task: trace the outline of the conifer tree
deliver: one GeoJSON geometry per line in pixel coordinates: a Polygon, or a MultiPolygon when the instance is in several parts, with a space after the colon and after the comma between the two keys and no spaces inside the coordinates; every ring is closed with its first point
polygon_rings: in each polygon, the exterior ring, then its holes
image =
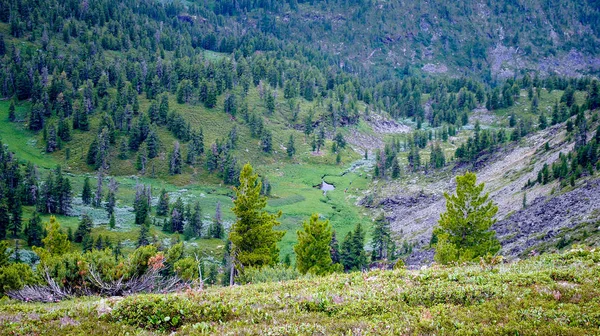
{"type": "Polygon", "coordinates": [[[116,222],[115,218],[114,213],[112,213],[109,220],[109,228],[111,229],[115,229],[116,225],[116,222]]]}
{"type": "Polygon", "coordinates": [[[286,150],[287,152],[288,157],[291,158],[294,156],[295,152],[296,152],[294,138],[292,133],[289,138],[286,150]]]}
{"type": "Polygon", "coordinates": [[[221,205],[219,201],[217,201],[215,211],[215,215],[213,219],[213,222],[210,228],[210,236],[213,238],[222,239],[224,235],[224,231],[222,217],[221,205]]]}
{"type": "Polygon", "coordinates": [[[15,197],[11,203],[10,210],[11,215],[9,227],[8,228],[13,238],[17,238],[21,232],[22,228],[22,208],[20,198],[15,197]]]}
{"type": "Polygon", "coordinates": [[[311,215],[310,219],[304,222],[302,231],[297,231],[298,238],[298,242],[294,247],[294,251],[296,255],[296,265],[300,273],[304,274],[308,273],[318,275],[328,274],[331,270],[332,264],[330,245],[332,238],[332,234],[331,227],[328,220],[323,221],[319,219],[319,215],[315,213],[311,215]]]}
{"type": "Polygon", "coordinates": [[[27,244],[30,246],[42,246],[43,230],[42,223],[38,213],[34,212],[33,216],[29,220],[28,224],[25,230],[25,232],[27,239],[27,244]]]}
{"type": "Polygon", "coordinates": [[[169,162],[169,173],[172,175],[180,174],[181,172],[182,165],[182,161],[179,142],[175,141],[173,150],[170,155],[169,162]]]}
{"type": "Polygon", "coordinates": [[[82,200],[83,204],[87,205],[91,204],[92,200],[92,193],[90,184],[89,177],[86,176],[84,180],[84,184],[82,192],[82,200]]]}
{"type": "Polygon", "coordinates": [[[140,230],[140,231],[137,242],[137,247],[140,247],[145,246],[150,244],[149,235],[150,237],[150,226],[149,221],[147,221],[141,225],[140,230]]]}
{"type": "Polygon", "coordinates": [[[9,209],[7,203],[7,199],[3,197],[0,197],[0,240],[5,239],[10,223],[9,209]]]}
{"type": "Polygon", "coordinates": [[[261,184],[258,180],[258,175],[254,173],[251,164],[245,164],[240,175],[240,186],[235,188],[236,195],[232,211],[237,217],[237,221],[233,224],[229,236],[232,243],[232,256],[234,256],[237,272],[241,271],[241,267],[261,267],[267,265],[273,265],[278,262],[279,250],[276,243],[283,237],[284,233],[272,229],[280,224],[277,220],[282,213],[270,214],[263,210],[268,199],[260,194],[261,184]]]}
{"type": "Polygon", "coordinates": [[[52,255],[61,255],[69,252],[70,248],[70,243],[68,240],[68,236],[60,231],[60,225],[55,216],[51,216],[49,222],[46,227],[47,235],[42,241],[43,246],[45,251],[52,255]]]}
{"type": "Polygon", "coordinates": [[[339,264],[341,261],[340,251],[339,247],[339,243],[337,239],[336,233],[334,230],[332,233],[332,237],[329,245],[330,247],[330,251],[331,259],[333,264],[339,264]]]}
{"type": "Polygon", "coordinates": [[[103,189],[103,175],[102,170],[99,170],[97,176],[97,185],[95,194],[93,204],[96,207],[101,207],[102,203],[103,189]]]}
{"type": "Polygon", "coordinates": [[[14,122],[16,119],[15,107],[14,100],[11,100],[11,102],[9,108],[9,112],[8,119],[10,122],[14,122]]]}
{"type": "Polygon", "coordinates": [[[159,216],[165,216],[168,214],[169,208],[169,196],[165,189],[162,189],[160,194],[159,199],[156,210],[156,214],[159,216]]]}
{"type": "Polygon", "coordinates": [[[360,223],[358,223],[353,231],[349,232],[342,243],[340,251],[341,257],[341,262],[346,271],[353,271],[362,270],[367,264],[366,254],[364,250],[364,246],[365,234],[360,223]]]}
{"type": "Polygon", "coordinates": [[[383,214],[375,219],[372,236],[372,260],[380,260],[389,258],[388,253],[389,248],[392,243],[391,238],[391,232],[389,222],[383,214]]]}
{"type": "Polygon", "coordinates": [[[455,195],[444,194],[446,201],[446,212],[441,214],[438,227],[433,230],[437,240],[435,260],[441,263],[447,263],[460,260],[467,261],[488,254],[494,254],[500,249],[500,245],[495,235],[495,231],[489,229],[495,222],[494,216],[499,208],[490,200],[488,193],[483,194],[484,184],[476,185],[476,175],[468,171],[465,175],[456,177],[457,186],[455,195]]]}
{"type": "Polygon", "coordinates": [[[90,235],[93,227],[93,222],[91,218],[88,214],[83,214],[81,218],[80,222],[75,232],[74,237],[73,237],[75,242],[80,243],[81,243],[86,236],[90,235]]]}
{"type": "Polygon", "coordinates": [[[271,153],[272,149],[272,134],[270,131],[266,130],[262,133],[261,142],[261,149],[265,152],[267,153],[271,153]]]}

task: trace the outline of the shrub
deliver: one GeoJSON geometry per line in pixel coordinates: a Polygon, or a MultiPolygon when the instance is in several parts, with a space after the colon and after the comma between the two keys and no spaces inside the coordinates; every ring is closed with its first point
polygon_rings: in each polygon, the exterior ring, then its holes
{"type": "Polygon", "coordinates": [[[225,304],[218,302],[196,302],[185,296],[179,295],[168,296],[162,295],[141,295],[139,296],[131,296],[118,303],[116,307],[111,311],[110,318],[115,321],[119,321],[126,324],[147,329],[164,331],[175,330],[184,324],[202,322],[215,322],[227,320],[232,316],[232,308],[225,304]]]}
{"type": "Polygon", "coordinates": [[[22,288],[26,285],[33,284],[37,282],[36,278],[33,273],[31,269],[28,265],[20,263],[14,263],[0,268],[0,294],[4,295],[7,291],[14,290],[18,290],[22,288]]]}
{"type": "Polygon", "coordinates": [[[241,284],[273,282],[291,280],[297,279],[301,277],[301,274],[295,269],[289,268],[282,265],[278,265],[274,266],[268,266],[261,268],[249,268],[245,269],[243,274],[239,275],[235,280],[241,284]]]}

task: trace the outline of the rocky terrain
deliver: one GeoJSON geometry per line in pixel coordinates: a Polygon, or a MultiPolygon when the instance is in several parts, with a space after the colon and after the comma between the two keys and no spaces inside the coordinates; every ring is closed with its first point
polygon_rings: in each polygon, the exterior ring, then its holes
{"type": "Polygon", "coordinates": [[[453,192],[455,186],[454,177],[462,171],[469,170],[477,172],[478,181],[486,184],[485,190],[490,193],[490,197],[498,206],[497,222],[494,227],[503,246],[502,254],[508,258],[518,257],[524,252],[540,243],[553,240],[561,229],[568,228],[597,219],[600,211],[600,180],[580,181],[574,190],[561,192],[559,181],[554,181],[545,185],[536,184],[533,188],[523,189],[528,180],[534,181],[545,163],[551,165],[559,156],[560,152],[566,153],[573,148],[573,141],[566,136],[563,123],[524,138],[519,145],[509,147],[487,155],[473,165],[459,165],[452,170],[441,171],[429,176],[417,176],[406,181],[386,183],[375,191],[376,196],[372,206],[383,210],[400,240],[405,240],[413,244],[413,253],[406,261],[408,265],[416,266],[429,263],[433,256],[433,251],[427,250],[433,229],[436,225],[440,215],[445,209],[444,192],[453,192]],[[524,194],[529,201],[526,208],[522,210],[524,194]],[[543,147],[547,141],[551,147],[547,152],[543,147]]]}

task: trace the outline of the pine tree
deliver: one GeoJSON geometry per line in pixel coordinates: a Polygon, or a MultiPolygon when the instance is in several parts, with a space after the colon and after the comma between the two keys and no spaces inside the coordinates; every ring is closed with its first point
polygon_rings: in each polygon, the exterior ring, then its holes
{"type": "Polygon", "coordinates": [[[10,225],[9,208],[7,204],[7,199],[3,197],[0,197],[0,240],[6,239],[6,235],[10,225]]]}
{"type": "Polygon", "coordinates": [[[81,196],[83,204],[87,205],[91,204],[92,198],[92,193],[90,184],[89,177],[86,176],[84,180],[84,184],[82,192],[82,196],[81,196]]]}
{"type": "Polygon", "coordinates": [[[9,112],[8,119],[10,122],[14,122],[16,120],[15,105],[13,100],[12,99],[9,108],[9,112]]]}
{"type": "Polygon", "coordinates": [[[301,274],[311,273],[309,274],[321,275],[330,273],[332,265],[332,260],[330,252],[330,245],[332,237],[331,227],[328,220],[321,221],[318,214],[313,214],[308,221],[303,222],[303,231],[297,231],[298,238],[298,242],[294,247],[294,251],[296,255],[296,265],[301,274]]]}
{"type": "Polygon", "coordinates": [[[8,229],[11,233],[12,237],[15,238],[21,233],[22,227],[22,207],[20,199],[17,197],[11,202],[10,211],[11,215],[10,222],[8,229]]]}
{"type": "Polygon", "coordinates": [[[51,216],[49,222],[46,226],[47,235],[42,241],[45,250],[51,255],[62,255],[70,251],[70,243],[68,240],[68,236],[60,231],[60,225],[55,216],[51,216]]]}
{"type": "Polygon", "coordinates": [[[108,192],[106,198],[105,208],[106,208],[108,215],[109,219],[113,214],[114,212],[114,208],[116,204],[116,194],[118,189],[118,185],[117,181],[113,178],[111,178],[108,185],[108,192]]]}
{"type": "Polygon", "coordinates": [[[193,237],[201,237],[203,228],[202,217],[201,209],[200,204],[199,202],[196,202],[194,206],[194,211],[189,221],[189,226],[191,230],[191,233],[193,237]]]}
{"type": "Polygon", "coordinates": [[[222,217],[221,205],[219,201],[217,201],[215,210],[215,214],[212,225],[211,226],[210,234],[212,238],[223,239],[224,233],[224,231],[222,217]]]}
{"type": "Polygon", "coordinates": [[[391,242],[391,232],[389,222],[382,214],[375,219],[375,224],[373,229],[372,238],[372,260],[377,260],[388,259],[387,253],[389,249],[391,242]]]}
{"type": "Polygon", "coordinates": [[[94,243],[94,240],[92,236],[91,235],[87,235],[83,237],[82,242],[82,249],[85,253],[86,252],[92,251],[94,243]]]}
{"type": "Polygon", "coordinates": [[[293,133],[289,138],[286,150],[287,152],[288,157],[291,158],[293,157],[296,151],[295,147],[293,133]]]}
{"type": "Polygon", "coordinates": [[[38,213],[34,212],[33,216],[31,217],[25,230],[25,232],[27,239],[27,244],[30,246],[42,246],[43,230],[42,223],[38,213]]]}
{"type": "Polygon", "coordinates": [[[353,231],[349,232],[342,243],[341,248],[341,261],[346,271],[353,271],[362,270],[367,264],[366,254],[364,250],[364,245],[365,235],[359,222],[353,231]]]}
{"type": "Polygon", "coordinates": [[[392,160],[392,178],[395,178],[393,179],[400,177],[400,175],[401,173],[399,164],[397,158],[394,158],[393,162],[392,160]]]}
{"type": "Polygon", "coordinates": [[[128,147],[127,143],[125,139],[123,139],[120,144],[119,149],[119,153],[118,158],[122,160],[126,160],[128,157],[128,147]]]}
{"type": "Polygon", "coordinates": [[[495,235],[495,231],[488,230],[495,222],[494,216],[499,209],[489,198],[488,193],[482,195],[484,184],[476,185],[476,177],[474,173],[467,172],[465,175],[456,177],[457,186],[455,195],[444,194],[446,201],[446,212],[441,214],[438,227],[433,230],[437,239],[435,260],[441,263],[446,263],[461,260],[471,260],[487,254],[494,254],[500,249],[500,245],[495,235]]]}
{"type": "Polygon", "coordinates": [[[42,104],[38,103],[37,103],[32,106],[29,117],[29,123],[28,125],[30,130],[34,131],[38,131],[44,128],[44,121],[43,114],[44,108],[42,104]]]}
{"type": "Polygon", "coordinates": [[[140,231],[137,242],[137,247],[140,247],[145,246],[150,244],[149,236],[150,234],[150,226],[148,221],[147,221],[141,225],[140,230],[140,231]]]}
{"type": "Polygon", "coordinates": [[[204,152],[204,138],[202,128],[197,131],[193,131],[191,135],[191,139],[187,147],[188,148],[187,153],[186,162],[189,164],[195,164],[199,160],[201,156],[204,152]]]}
{"type": "Polygon", "coordinates": [[[169,173],[172,175],[180,174],[181,172],[182,165],[182,161],[179,142],[175,141],[173,150],[170,155],[169,162],[169,173]]]}
{"type": "Polygon", "coordinates": [[[47,153],[51,153],[57,151],[59,148],[58,137],[57,139],[56,129],[53,124],[48,126],[48,131],[46,141],[46,151],[47,153]]]}
{"type": "Polygon", "coordinates": [[[96,208],[101,207],[102,203],[103,190],[103,175],[102,170],[99,170],[97,176],[97,185],[95,194],[93,204],[96,208]]]}
{"type": "Polygon", "coordinates": [[[315,144],[316,144],[316,148],[317,154],[320,150],[325,144],[325,130],[323,125],[321,125],[321,126],[318,133],[315,144]]]}
{"type": "Polygon", "coordinates": [[[269,153],[271,153],[272,149],[272,133],[269,131],[264,131],[261,138],[261,148],[264,152],[269,153]]]}
{"type": "Polygon", "coordinates": [[[81,218],[80,222],[75,232],[74,237],[74,241],[78,243],[81,243],[85,237],[90,235],[93,227],[93,222],[91,218],[88,214],[83,214],[81,218]]]}
{"type": "Polygon", "coordinates": [[[115,229],[116,225],[116,222],[114,214],[115,213],[111,214],[109,222],[109,228],[111,229],[115,229]]]}
{"type": "Polygon", "coordinates": [[[169,196],[165,189],[162,189],[160,194],[159,199],[157,206],[156,213],[159,216],[165,216],[168,214],[169,208],[169,196]]]}
{"type": "Polygon", "coordinates": [[[273,265],[278,262],[279,250],[276,243],[283,237],[284,233],[272,229],[280,224],[277,220],[282,214],[270,214],[263,210],[268,199],[260,194],[261,184],[258,180],[258,175],[254,173],[251,164],[245,164],[241,172],[239,187],[235,188],[236,196],[232,210],[238,219],[232,226],[229,237],[233,245],[232,253],[234,257],[237,271],[241,271],[241,266],[248,267],[259,267],[267,265],[273,265]]]}
{"type": "Polygon", "coordinates": [[[329,245],[330,247],[330,251],[331,259],[333,264],[339,264],[341,261],[340,251],[339,247],[339,243],[337,239],[336,233],[334,230],[332,233],[332,237],[329,245]]]}

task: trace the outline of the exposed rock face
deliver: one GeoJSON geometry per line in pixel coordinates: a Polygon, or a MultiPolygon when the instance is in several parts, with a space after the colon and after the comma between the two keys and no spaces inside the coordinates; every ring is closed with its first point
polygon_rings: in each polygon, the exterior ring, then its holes
{"type": "Polygon", "coordinates": [[[520,255],[526,250],[542,242],[552,240],[563,228],[572,227],[582,223],[600,221],[600,180],[587,182],[577,189],[551,198],[545,197],[539,197],[525,209],[518,211],[508,218],[497,222],[492,228],[496,231],[505,255],[514,256],[520,255]]]}

